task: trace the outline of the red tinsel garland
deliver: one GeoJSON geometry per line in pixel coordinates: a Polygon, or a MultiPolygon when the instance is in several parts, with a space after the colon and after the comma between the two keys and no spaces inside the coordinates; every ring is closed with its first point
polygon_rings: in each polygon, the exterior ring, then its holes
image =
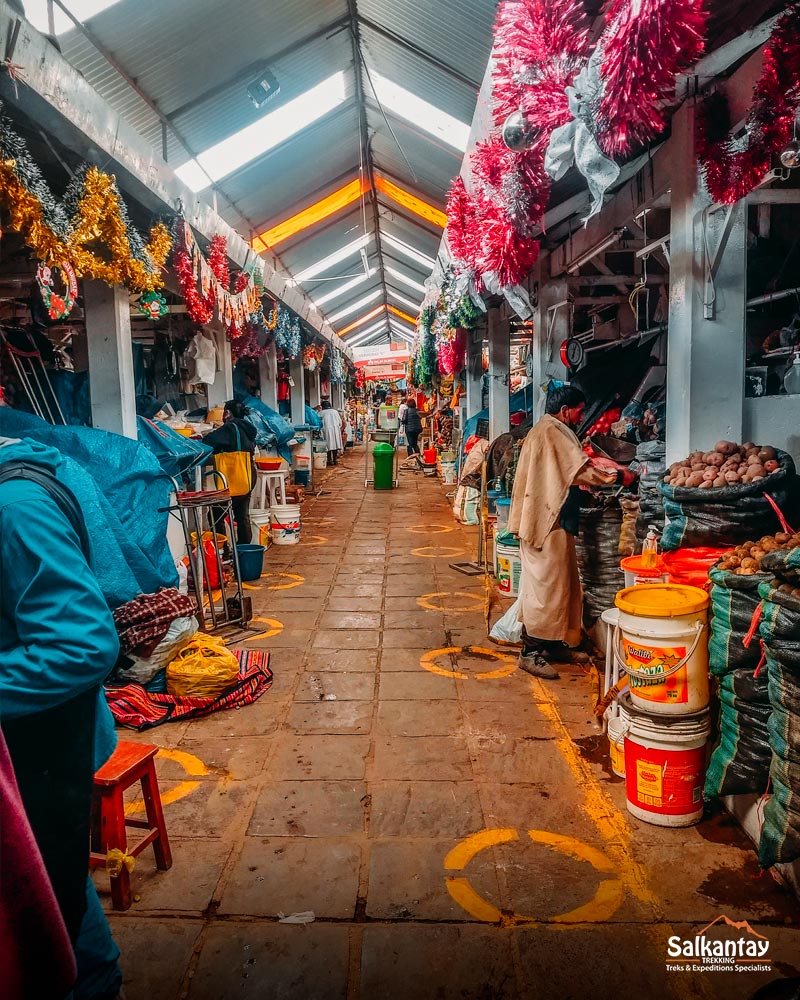
{"type": "Polygon", "coordinates": [[[457,176],[451,184],[447,202],[447,239],[453,257],[474,269],[476,263],[479,240],[479,233],[476,224],[476,205],[468,193],[460,176],[457,176]]]}
{"type": "Polygon", "coordinates": [[[719,126],[720,122],[728,123],[727,104],[723,95],[715,95],[697,110],[696,149],[709,194],[718,204],[732,204],[744,197],[761,181],[770,168],[773,156],[777,155],[791,138],[794,120],[800,109],[800,4],[794,2],[777,21],[765,50],[762,72],[754,90],[754,98],[746,122],[746,148],[735,148],[741,145],[719,126]]]}
{"type": "Polygon", "coordinates": [[[185,247],[181,246],[176,250],[175,261],[175,268],[181,287],[182,295],[187,307],[187,312],[192,321],[200,325],[205,325],[212,319],[214,310],[214,298],[210,289],[208,296],[203,296],[198,292],[197,285],[194,275],[192,261],[188,252],[185,247]]]}
{"type": "Polygon", "coordinates": [[[687,70],[700,58],[705,46],[704,38],[707,18],[703,0],[614,0],[606,15],[606,26],[599,43],[603,52],[601,72],[604,88],[598,114],[598,141],[608,155],[625,154],[637,143],[649,141],[663,130],[666,123],[662,102],[674,92],[676,75],[687,70]]]}

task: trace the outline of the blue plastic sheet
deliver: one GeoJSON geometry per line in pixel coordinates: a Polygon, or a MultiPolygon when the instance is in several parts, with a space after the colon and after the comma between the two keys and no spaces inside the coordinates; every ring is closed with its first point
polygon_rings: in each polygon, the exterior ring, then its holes
{"type": "MultiPolygon", "coordinates": [[[[533,385],[530,384],[510,395],[510,413],[525,412],[528,416],[532,411],[533,385]]],[[[489,420],[489,412],[488,408],[480,411],[465,422],[461,447],[459,454],[459,471],[463,466],[466,456],[464,445],[467,440],[476,433],[479,420],[489,420]]]]}
{"type": "Polygon", "coordinates": [[[322,428],[322,420],[320,415],[312,408],[308,404],[305,407],[305,412],[304,416],[306,425],[315,430],[318,430],[322,428]]]}
{"type": "Polygon", "coordinates": [[[294,436],[294,429],[287,420],[257,397],[247,394],[242,394],[237,398],[251,411],[245,418],[254,428],[256,432],[256,444],[262,447],[274,447],[279,455],[291,463],[291,452],[287,444],[294,436]]]}
{"type": "Polygon", "coordinates": [[[12,438],[29,438],[56,449],[64,458],[57,475],[72,491],[81,504],[92,546],[95,571],[108,604],[113,609],[142,593],[153,593],[160,587],[178,586],[177,572],[166,540],[167,520],[171,485],[151,451],[137,442],[119,435],[86,427],[53,426],[33,415],[8,408],[0,408],[0,435],[12,438]]]}
{"type": "Polygon", "coordinates": [[[153,452],[162,471],[167,475],[174,478],[204,462],[213,454],[213,449],[202,442],[188,438],[178,433],[169,426],[158,420],[149,420],[140,416],[137,420],[139,442],[153,452]]]}

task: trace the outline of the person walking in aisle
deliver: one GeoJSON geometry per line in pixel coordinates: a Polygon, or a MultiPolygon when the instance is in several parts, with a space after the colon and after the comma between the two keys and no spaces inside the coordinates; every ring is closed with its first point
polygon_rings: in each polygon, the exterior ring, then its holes
{"type": "Polygon", "coordinates": [[[548,660],[581,642],[582,596],[574,539],[577,533],[580,509],[580,486],[610,485],[618,479],[618,472],[592,466],[573,429],[582,423],[586,399],[576,387],[564,386],[548,393],[545,414],[526,435],[520,454],[512,494],[508,530],[519,537],[522,571],[519,621],[523,622],[523,648],[519,658],[519,667],[528,673],[546,679],[557,679],[560,675],[548,660]]]}
{"type": "MultiPolygon", "coordinates": [[[[255,442],[255,428],[246,420],[247,408],[237,400],[230,400],[224,404],[222,426],[206,434],[203,439],[204,443],[212,447],[215,455],[237,452],[246,453],[249,457],[243,464],[245,474],[243,483],[229,483],[232,504],[233,516],[236,524],[238,544],[249,544],[252,536],[249,514],[250,496],[257,480],[257,475],[254,462],[255,442]]],[[[224,533],[225,507],[215,506],[212,514],[214,529],[217,533],[224,533]]]]}
{"type": "Polygon", "coordinates": [[[407,454],[409,458],[414,454],[420,455],[420,451],[418,441],[423,428],[415,398],[408,398],[406,401],[406,409],[401,419],[401,423],[405,431],[407,442],[407,454]]]}
{"type": "Polygon", "coordinates": [[[334,467],[337,463],[338,452],[345,450],[342,438],[342,423],[340,413],[333,409],[328,399],[322,399],[322,428],[328,454],[328,464],[334,467]]]}

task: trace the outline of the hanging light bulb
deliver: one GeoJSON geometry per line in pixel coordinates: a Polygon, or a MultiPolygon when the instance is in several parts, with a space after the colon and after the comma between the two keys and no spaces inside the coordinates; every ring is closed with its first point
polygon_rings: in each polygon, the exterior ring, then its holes
{"type": "Polygon", "coordinates": [[[506,147],[514,151],[523,151],[530,148],[535,143],[536,135],[531,124],[521,111],[517,111],[510,114],[503,124],[501,132],[502,139],[506,147]]]}
{"type": "Polygon", "coordinates": [[[780,153],[780,161],[783,167],[790,169],[797,168],[800,164],[800,139],[798,139],[798,132],[800,129],[800,108],[795,117],[793,125],[793,135],[791,139],[780,153]]]}

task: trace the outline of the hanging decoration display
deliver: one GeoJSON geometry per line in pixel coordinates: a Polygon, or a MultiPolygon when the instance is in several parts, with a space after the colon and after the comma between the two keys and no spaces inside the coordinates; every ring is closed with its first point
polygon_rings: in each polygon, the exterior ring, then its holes
{"type": "Polygon", "coordinates": [[[464,367],[466,358],[467,338],[467,331],[462,328],[451,331],[451,335],[443,338],[438,348],[438,364],[440,373],[445,376],[453,376],[459,373],[464,367]]]}
{"type": "Polygon", "coordinates": [[[76,300],[78,292],[77,279],[74,268],[68,261],[62,261],[59,265],[51,267],[46,264],[41,264],[37,267],[36,279],[44,305],[50,318],[54,320],[60,320],[66,318],[71,312],[76,300]],[[63,295],[58,294],[55,289],[54,271],[60,270],[64,287],[63,295]]]}
{"type": "Polygon", "coordinates": [[[311,372],[315,371],[318,366],[315,349],[313,345],[302,347],[301,356],[303,368],[311,372]]]}
{"type": "Polygon", "coordinates": [[[490,291],[507,291],[523,281],[538,257],[538,239],[552,181],[561,178],[574,163],[585,177],[592,197],[590,216],[602,208],[604,192],[620,173],[613,157],[655,137],[664,128],[664,103],[674,88],[675,76],[689,69],[702,54],[706,15],[704,0],[613,0],[606,13],[604,31],[593,50],[590,45],[589,26],[581,0],[503,0],[499,6],[494,35],[492,109],[494,128],[487,140],[478,144],[470,157],[471,177],[454,181],[448,198],[447,240],[458,269],[490,291]]]}
{"type": "Polygon", "coordinates": [[[20,233],[27,244],[46,265],[60,267],[62,261],[69,261],[77,277],[102,280],[110,285],[125,285],[134,292],[152,291],[163,287],[163,268],[172,245],[169,229],[160,223],[153,227],[147,244],[132,224],[114,177],[93,166],[85,166],[75,174],[61,202],[55,198],[28,150],[25,140],[14,131],[8,119],[0,116],[0,204],[9,211],[10,228],[20,233]],[[103,244],[103,251],[97,252],[91,246],[97,243],[103,244]]]}
{"type": "Polygon", "coordinates": [[[259,326],[259,316],[263,316],[261,301],[262,286],[260,273],[256,275],[242,271],[237,275],[232,291],[227,252],[227,239],[218,234],[212,238],[207,259],[199,246],[190,227],[184,218],[179,218],[176,223],[176,237],[178,244],[175,260],[175,267],[188,313],[192,320],[201,325],[208,324],[216,312],[223,324],[228,338],[233,341],[244,334],[248,324],[259,326]]]}
{"type": "Polygon", "coordinates": [[[236,360],[242,358],[257,359],[263,356],[268,349],[270,341],[261,343],[258,327],[249,323],[244,333],[240,336],[231,341],[231,349],[232,357],[236,360]]]}
{"type": "Polygon", "coordinates": [[[140,313],[154,322],[166,315],[169,310],[166,300],[162,294],[154,291],[142,294],[137,303],[137,307],[140,313]]]}
{"type": "Polygon", "coordinates": [[[346,377],[346,371],[344,357],[340,350],[334,348],[331,353],[330,376],[331,383],[336,384],[344,384],[346,377]]]}
{"type": "Polygon", "coordinates": [[[298,318],[294,316],[286,309],[281,309],[278,318],[275,333],[275,343],[286,359],[296,358],[300,353],[302,340],[300,323],[298,318]]]}
{"type": "Polygon", "coordinates": [[[797,120],[800,113],[800,3],[792,3],[777,20],[765,49],[762,71],[754,89],[753,101],[747,117],[743,136],[735,139],[728,131],[729,116],[726,100],[722,94],[715,94],[702,104],[698,112],[696,142],[698,157],[710,196],[719,204],[732,204],[744,197],[762,181],[777,157],[787,167],[800,164],[800,148],[791,144],[797,140],[797,120]],[[783,158],[788,149],[790,156],[783,158]]]}

